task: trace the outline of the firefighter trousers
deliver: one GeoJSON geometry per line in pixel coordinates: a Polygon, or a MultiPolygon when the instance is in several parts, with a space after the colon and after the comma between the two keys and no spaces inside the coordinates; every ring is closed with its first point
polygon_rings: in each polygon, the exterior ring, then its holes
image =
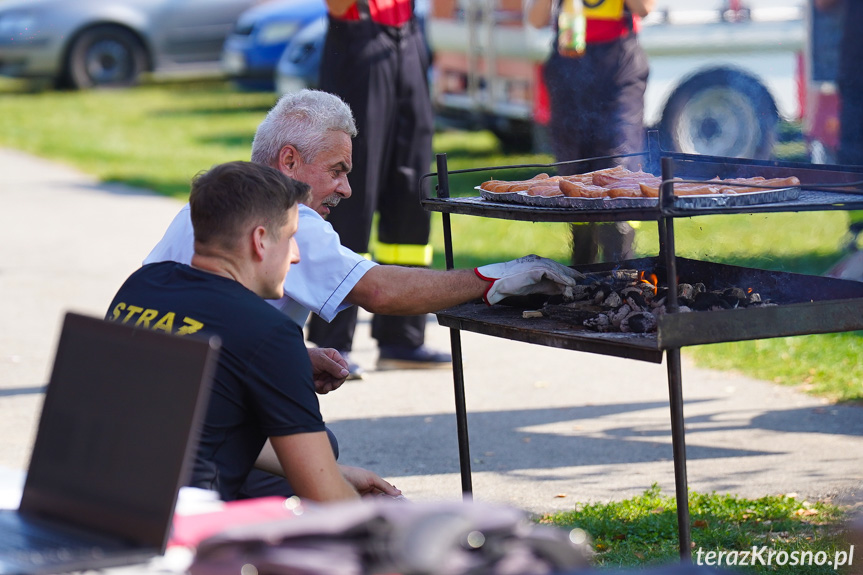
{"type": "MultiPolygon", "coordinates": [[[[603,157],[644,151],[643,107],[648,74],[648,61],[635,34],[605,43],[588,44],[585,54],[579,58],[568,58],[554,52],[545,63],[543,73],[548,90],[551,115],[549,133],[556,160],[563,161],[603,157]]],[[[633,258],[634,229],[622,221],[615,224],[577,224],[572,226],[573,249],[571,262],[575,265],[599,262],[633,258]]],[[[622,163],[631,169],[638,169],[642,158],[629,158],[627,162],[621,159],[599,159],[595,161],[561,166],[558,172],[562,175],[588,172],[622,163]]]]}
{"type": "MultiPolygon", "coordinates": [[[[338,95],[351,107],[357,123],[358,135],[353,142],[353,168],[348,178],[353,194],[333,210],[329,219],[344,245],[358,253],[368,253],[374,214],[378,213],[376,261],[383,264],[428,266],[432,263],[429,245],[430,215],[421,205],[420,177],[429,171],[432,157],[433,116],[427,79],[428,55],[422,35],[414,19],[399,28],[378,25],[370,20],[348,22],[331,17],[321,67],[320,89],[338,95]]],[[[380,345],[423,345],[426,316],[397,317],[376,315],[372,322],[372,335],[380,345]]],[[[356,323],[356,307],[342,311],[330,325],[314,315],[309,326],[309,339],[320,346],[350,351],[356,323]]]]}

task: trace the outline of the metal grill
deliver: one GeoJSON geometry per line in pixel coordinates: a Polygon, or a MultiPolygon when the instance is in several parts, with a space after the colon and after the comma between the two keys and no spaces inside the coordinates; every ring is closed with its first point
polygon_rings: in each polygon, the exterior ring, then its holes
{"type": "MultiPolygon", "coordinates": [[[[422,200],[426,209],[442,212],[447,266],[453,268],[453,248],[449,213],[523,221],[564,222],[657,221],[659,228],[660,256],[577,268],[585,272],[609,270],[617,266],[654,272],[668,288],[668,313],[659,317],[657,331],[651,334],[599,333],[548,317],[523,319],[520,308],[470,303],[437,312],[439,324],[451,328],[451,338],[462,488],[466,496],[472,492],[468,434],[461,355],[460,330],[465,330],[524,342],[658,363],[665,357],[668,368],[669,390],[680,554],[683,559],[690,556],[690,539],[680,353],[681,346],[863,329],[863,283],[838,279],[725,265],[675,256],[674,218],[681,217],[741,213],[793,212],[863,209],[863,167],[830,166],[663,153],[659,148],[655,134],[649,134],[649,150],[643,154],[648,171],[661,176],[664,183],[656,206],[614,209],[574,209],[499,203],[476,197],[451,198],[449,187],[449,174],[521,167],[512,165],[448,172],[445,155],[438,155],[438,173],[425,175],[420,184],[436,175],[438,196],[422,200]],[[781,202],[741,206],[691,206],[673,195],[673,178],[699,180],[749,177],[782,178],[794,175],[802,181],[799,197],[781,202]],[[751,287],[779,305],[774,306],[676,314],[678,282],[724,284],[751,287]]],[[[529,166],[550,170],[561,164],[529,166]]]]}

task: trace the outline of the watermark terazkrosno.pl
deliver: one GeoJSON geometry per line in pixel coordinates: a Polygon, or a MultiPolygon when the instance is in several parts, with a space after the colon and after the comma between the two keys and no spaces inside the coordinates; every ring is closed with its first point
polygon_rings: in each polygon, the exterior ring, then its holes
{"type": "Polygon", "coordinates": [[[754,546],[750,549],[729,551],[721,550],[704,551],[700,547],[695,554],[695,561],[697,565],[720,566],[769,566],[773,565],[780,566],[829,566],[833,568],[852,565],[854,557],[854,545],[850,545],[848,550],[837,550],[832,555],[824,551],[778,550],[765,546],[754,546]]]}

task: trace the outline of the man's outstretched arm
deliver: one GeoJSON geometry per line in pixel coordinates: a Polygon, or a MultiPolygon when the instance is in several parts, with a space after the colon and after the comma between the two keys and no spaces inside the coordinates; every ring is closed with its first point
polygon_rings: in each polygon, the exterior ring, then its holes
{"type": "Polygon", "coordinates": [[[365,274],[347,296],[346,300],[373,313],[388,315],[414,315],[428,313],[463,303],[481,297],[488,286],[488,282],[481,279],[471,270],[450,270],[446,271],[388,265],[380,265],[372,268],[365,274]]]}
{"type": "Polygon", "coordinates": [[[552,260],[534,255],[530,255],[507,262],[482,266],[473,270],[452,270],[444,271],[388,265],[380,265],[368,270],[347,296],[346,300],[373,313],[389,315],[413,315],[433,312],[483,297],[490,305],[508,296],[538,293],[545,294],[562,294],[575,285],[581,274],[570,268],[552,260]]]}

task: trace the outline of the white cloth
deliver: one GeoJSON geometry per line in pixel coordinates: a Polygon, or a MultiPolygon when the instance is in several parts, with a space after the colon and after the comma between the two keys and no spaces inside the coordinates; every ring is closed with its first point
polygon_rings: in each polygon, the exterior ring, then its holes
{"type": "Polygon", "coordinates": [[[475,268],[475,273],[484,280],[492,282],[484,295],[487,304],[492,305],[508,297],[535,294],[555,295],[560,294],[571,297],[572,289],[583,276],[580,272],[552,260],[532,254],[507,262],[492,264],[475,268]]]}
{"type": "MultiPolygon", "coordinates": [[[[304,205],[299,205],[299,226],[295,238],[299,248],[301,261],[292,265],[284,284],[285,296],[278,300],[267,300],[301,326],[305,324],[310,310],[326,321],[331,321],[337,313],[351,305],[343,300],[367,271],[377,264],[342,246],[338,235],[329,223],[313,210],[304,205]]],[[[162,238],[143,262],[145,264],[168,261],[190,264],[194,250],[194,237],[188,203],[180,211],[171,223],[162,238]]]]}

